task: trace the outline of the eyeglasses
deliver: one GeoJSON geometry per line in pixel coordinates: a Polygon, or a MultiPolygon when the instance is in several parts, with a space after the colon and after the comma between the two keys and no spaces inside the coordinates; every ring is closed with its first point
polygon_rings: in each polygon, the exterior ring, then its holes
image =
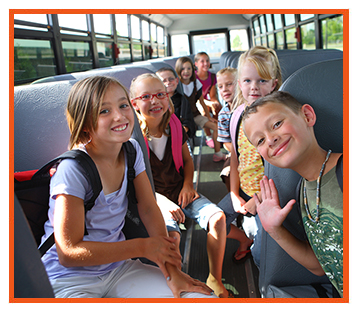
{"type": "Polygon", "coordinates": [[[143,101],[151,101],[155,96],[158,99],[163,99],[167,97],[168,93],[166,92],[159,92],[156,94],[145,94],[141,96],[135,98],[132,100],[136,100],[139,99],[143,101]]]}

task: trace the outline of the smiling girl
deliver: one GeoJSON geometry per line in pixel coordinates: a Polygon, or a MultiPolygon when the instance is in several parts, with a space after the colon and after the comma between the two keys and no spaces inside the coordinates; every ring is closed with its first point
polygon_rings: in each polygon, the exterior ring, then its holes
{"type": "Polygon", "coordinates": [[[71,159],[64,160],[59,164],[50,184],[49,220],[45,225],[45,233],[43,240],[54,231],[56,243],[42,258],[56,297],[105,297],[119,298],[180,297],[182,292],[196,292],[185,294],[193,297],[209,295],[211,291],[205,284],[198,282],[181,272],[181,256],[176,250],[173,239],[169,238],[146,173],[142,151],[138,143],[131,136],[133,129],[135,116],[125,88],[114,78],[95,76],[77,82],[71,89],[67,105],[67,118],[71,134],[69,148],[82,150],[92,158],[98,170],[103,187],[92,209],[85,214],[84,202],[91,198],[93,192],[86,173],[76,161],[71,159]],[[139,238],[127,240],[122,232],[128,204],[127,191],[127,156],[122,144],[129,140],[136,150],[134,186],[137,196],[139,214],[149,234],[149,238],[139,238]],[[156,263],[160,268],[144,264],[131,258],[144,257],[156,263]],[[85,225],[89,235],[84,235],[85,225]]]}

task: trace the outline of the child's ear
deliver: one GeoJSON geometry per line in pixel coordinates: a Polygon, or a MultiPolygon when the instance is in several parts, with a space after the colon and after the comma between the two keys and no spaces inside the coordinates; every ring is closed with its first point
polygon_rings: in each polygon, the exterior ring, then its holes
{"type": "Polygon", "coordinates": [[[314,110],[312,106],[308,104],[304,104],[301,109],[302,112],[306,122],[307,122],[307,125],[313,127],[316,121],[316,115],[314,110]]]}
{"type": "Polygon", "coordinates": [[[272,93],[274,91],[277,85],[278,81],[278,79],[274,79],[271,91],[272,93]]]}

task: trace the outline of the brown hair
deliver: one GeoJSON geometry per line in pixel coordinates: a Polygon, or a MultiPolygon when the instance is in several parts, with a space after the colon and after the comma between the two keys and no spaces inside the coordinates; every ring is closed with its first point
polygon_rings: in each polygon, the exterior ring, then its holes
{"type": "Polygon", "coordinates": [[[186,57],[181,57],[176,61],[175,70],[180,80],[182,79],[181,76],[181,72],[184,64],[188,62],[191,64],[192,70],[192,76],[190,77],[190,81],[195,81],[196,79],[195,68],[193,63],[191,59],[192,58],[186,57]]]}
{"type": "Polygon", "coordinates": [[[257,108],[269,103],[275,103],[283,105],[287,107],[292,110],[295,114],[299,114],[303,105],[295,98],[289,93],[288,92],[280,91],[276,91],[263,97],[258,99],[251,104],[251,105],[246,107],[244,111],[242,116],[242,120],[243,122],[252,114],[257,112],[257,108]]]}
{"type": "Polygon", "coordinates": [[[82,143],[83,144],[87,143],[90,139],[90,133],[96,130],[103,99],[109,85],[116,84],[121,87],[124,91],[128,100],[129,105],[131,105],[126,88],[117,80],[115,78],[102,76],[92,76],[81,80],[74,84],[70,91],[67,103],[66,114],[68,125],[71,133],[69,147],[71,149],[77,145],[82,143]]]}

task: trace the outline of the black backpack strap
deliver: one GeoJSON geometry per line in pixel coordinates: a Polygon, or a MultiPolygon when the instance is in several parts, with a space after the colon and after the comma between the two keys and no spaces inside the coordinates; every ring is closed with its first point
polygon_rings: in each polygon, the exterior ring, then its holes
{"type": "MultiPolygon", "coordinates": [[[[45,175],[48,176],[49,174],[49,170],[57,163],[62,160],[67,159],[73,159],[77,161],[83,168],[88,178],[93,191],[93,194],[90,200],[86,201],[84,205],[85,207],[85,213],[91,209],[94,205],[95,201],[102,189],[102,185],[100,177],[97,169],[95,164],[89,155],[83,151],[79,150],[70,150],[57,157],[49,162],[36,172],[32,178],[34,180],[39,178],[45,175]]],[[[54,234],[53,232],[39,248],[41,258],[54,243],[54,234]]],[[[85,235],[88,234],[85,226],[85,235]]]]}
{"type": "Polygon", "coordinates": [[[135,193],[135,189],[133,181],[135,177],[135,171],[134,166],[136,158],[136,150],[133,145],[130,141],[128,141],[123,144],[127,157],[127,167],[128,165],[127,173],[128,181],[127,192],[127,196],[130,204],[137,204],[136,194],[135,193]]]}

